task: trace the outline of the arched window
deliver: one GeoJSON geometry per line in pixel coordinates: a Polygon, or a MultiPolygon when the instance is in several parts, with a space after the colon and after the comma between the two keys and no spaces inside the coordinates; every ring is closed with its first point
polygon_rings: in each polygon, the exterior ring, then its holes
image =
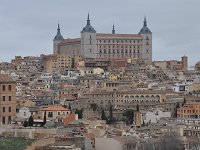
{"type": "Polygon", "coordinates": [[[126,95],[125,97],[126,99],[130,97],[126,95]]]}

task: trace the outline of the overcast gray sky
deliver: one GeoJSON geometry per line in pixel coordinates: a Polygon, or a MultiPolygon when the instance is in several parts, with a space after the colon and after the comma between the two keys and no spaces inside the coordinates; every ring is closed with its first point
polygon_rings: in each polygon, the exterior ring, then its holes
{"type": "Polygon", "coordinates": [[[92,25],[98,33],[107,33],[111,32],[113,23],[115,24],[116,32],[119,33],[138,33],[142,26],[145,14],[148,22],[148,26],[153,33],[153,60],[167,60],[176,59],[180,60],[185,53],[189,58],[190,65],[195,65],[193,64],[200,60],[200,0],[130,0],[0,0],[0,61],[9,61],[17,55],[26,56],[38,56],[41,54],[52,54],[52,40],[56,34],[57,22],[60,21],[62,35],[66,38],[71,38],[80,37],[80,32],[86,23],[87,13],[89,12],[92,25]]]}

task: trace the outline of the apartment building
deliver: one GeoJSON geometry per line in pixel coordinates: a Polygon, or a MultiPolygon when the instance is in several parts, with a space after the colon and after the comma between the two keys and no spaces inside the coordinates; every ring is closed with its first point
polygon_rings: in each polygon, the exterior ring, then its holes
{"type": "Polygon", "coordinates": [[[0,74],[0,124],[11,124],[12,120],[16,117],[16,82],[14,81],[7,75],[0,74]]]}
{"type": "Polygon", "coordinates": [[[182,107],[177,109],[177,117],[180,118],[190,118],[199,119],[200,117],[200,102],[191,102],[186,104],[182,107]]]}

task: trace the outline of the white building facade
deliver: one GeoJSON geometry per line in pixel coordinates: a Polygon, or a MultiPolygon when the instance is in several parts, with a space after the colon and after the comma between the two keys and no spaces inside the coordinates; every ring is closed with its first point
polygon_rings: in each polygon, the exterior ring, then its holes
{"type": "Polygon", "coordinates": [[[166,111],[164,111],[161,109],[160,109],[156,108],[158,109],[153,109],[148,111],[144,114],[143,114],[142,118],[144,123],[146,124],[147,123],[156,123],[162,118],[164,118],[171,117],[171,113],[166,111]]]}

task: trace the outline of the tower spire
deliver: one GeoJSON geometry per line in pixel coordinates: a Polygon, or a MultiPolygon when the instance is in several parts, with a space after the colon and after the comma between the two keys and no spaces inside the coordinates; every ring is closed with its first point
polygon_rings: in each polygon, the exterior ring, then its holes
{"type": "Polygon", "coordinates": [[[87,23],[87,25],[90,25],[90,21],[89,14],[88,12],[87,23]]]}
{"type": "Polygon", "coordinates": [[[57,30],[60,30],[59,20],[58,22],[58,26],[57,30]]]}
{"type": "Polygon", "coordinates": [[[95,29],[91,26],[90,21],[89,13],[88,12],[87,20],[87,24],[86,25],[81,32],[81,33],[88,32],[92,33],[96,33],[95,29]]]}
{"type": "Polygon", "coordinates": [[[60,26],[58,21],[57,35],[61,35],[60,30],[60,26]]]}
{"type": "Polygon", "coordinates": [[[148,27],[147,26],[147,20],[145,15],[144,17],[143,26],[139,33],[140,34],[145,34],[150,33],[151,34],[152,33],[148,27]]]}
{"type": "Polygon", "coordinates": [[[60,29],[60,25],[58,20],[58,22],[57,33],[54,39],[55,40],[63,40],[64,39],[61,34],[60,29]]]}
{"type": "Polygon", "coordinates": [[[113,34],[115,34],[115,27],[113,23],[112,35],[113,34]]]}
{"type": "Polygon", "coordinates": [[[146,15],[144,18],[144,26],[147,26],[146,15]]]}

